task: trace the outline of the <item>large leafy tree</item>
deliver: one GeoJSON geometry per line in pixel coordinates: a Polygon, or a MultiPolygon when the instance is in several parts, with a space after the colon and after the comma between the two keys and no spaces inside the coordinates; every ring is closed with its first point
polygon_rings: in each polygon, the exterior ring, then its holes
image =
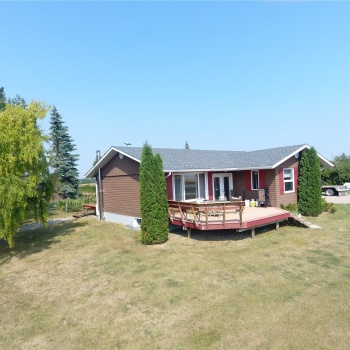
{"type": "Polygon", "coordinates": [[[78,192],[79,181],[78,176],[77,163],[79,156],[73,152],[76,150],[73,139],[69,135],[68,127],[63,124],[65,124],[61,116],[58,112],[55,106],[51,109],[50,128],[50,139],[51,143],[50,158],[50,165],[57,177],[56,190],[59,194],[65,198],[74,198],[77,196],[78,192]]]}
{"type": "Polygon", "coordinates": [[[141,215],[142,219],[141,224],[141,230],[142,242],[145,244],[154,244],[166,242],[168,238],[168,228],[167,203],[165,179],[163,171],[162,162],[160,155],[153,156],[153,152],[151,146],[147,143],[145,143],[143,149],[140,167],[140,197],[141,215]]]}
{"type": "Polygon", "coordinates": [[[323,169],[322,174],[322,178],[325,185],[341,185],[347,182],[350,182],[350,157],[343,152],[340,156],[336,156],[333,160],[334,167],[332,168],[323,169]]]}
{"type": "Polygon", "coordinates": [[[316,216],[320,214],[323,210],[322,196],[321,173],[320,163],[315,148],[311,147],[310,150],[303,152],[302,155],[299,167],[299,172],[298,199],[298,208],[299,212],[303,215],[310,216],[316,216]]]}
{"type": "Polygon", "coordinates": [[[38,102],[31,102],[28,106],[23,104],[16,105],[7,103],[0,113],[0,223],[0,237],[6,240],[11,248],[14,244],[14,236],[26,218],[29,212],[32,212],[36,220],[40,221],[45,225],[47,221],[47,216],[46,209],[53,192],[53,185],[52,178],[49,172],[43,143],[47,140],[38,125],[38,120],[44,119],[49,108],[38,102]]]}

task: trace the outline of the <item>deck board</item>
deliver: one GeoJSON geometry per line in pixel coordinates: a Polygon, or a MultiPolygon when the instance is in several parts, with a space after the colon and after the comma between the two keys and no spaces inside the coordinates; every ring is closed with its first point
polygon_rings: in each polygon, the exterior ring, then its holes
{"type": "Polygon", "coordinates": [[[232,229],[240,231],[281,222],[287,220],[290,216],[290,212],[276,207],[244,207],[242,215],[242,223],[240,223],[239,212],[234,213],[230,212],[225,214],[225,220],[223,220],[223,214],[219,212],[217,213],[213,210],[211,215],[206,216],[205,213],[200,213],[199,218],[197,214],[196,221],[192,213],[187,213],[186,218],[181,219],[181,214],[175,212],[172,218],[172,224],[192,229],[205,230],[215,230],[232,229]]]}

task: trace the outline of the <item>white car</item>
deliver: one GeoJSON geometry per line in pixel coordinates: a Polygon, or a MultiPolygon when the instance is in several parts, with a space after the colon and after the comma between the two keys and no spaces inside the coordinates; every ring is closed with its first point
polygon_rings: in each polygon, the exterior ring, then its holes
{"type": "Polygon", "coordinates": [[[350,183],[344,183],[344,185],[342,186],[344,186],[348,189],[350,189],[350,183]]]}

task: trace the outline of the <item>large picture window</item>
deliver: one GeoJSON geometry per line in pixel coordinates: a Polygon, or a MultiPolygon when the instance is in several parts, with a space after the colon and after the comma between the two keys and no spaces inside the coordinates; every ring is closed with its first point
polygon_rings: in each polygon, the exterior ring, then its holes
{"type": "Polygon", "coordinates": [[[294,174],[293,169],[289,168],[285,168],[287,169],[283,169],[284,187],[284,193],[293,192],[294,192],[294,174]]]}
{"type": "Polygon", "coordinates": [[[251,173],[251,189],[254,190],[258,190],[259,188],[259,171],[257,170],[252,170],[251,173]]]}
{"type": "Polygon", "coordinates": [[[204,174],[187,173],[189,174],[182,174],[174,175],[174,186],[175,200],[181,201],[185,200],[189,200],[199,198],[205,198],[205,183],[204,174]]]}

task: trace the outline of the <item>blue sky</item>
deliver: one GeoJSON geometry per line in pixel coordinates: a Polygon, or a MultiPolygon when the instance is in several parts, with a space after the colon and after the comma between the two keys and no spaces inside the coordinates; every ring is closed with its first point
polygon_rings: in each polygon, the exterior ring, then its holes
{"type": "MultiPolygon", "coordinates": [[[[350,109],[350,2],[325,2],[273,1],[237,2],[163,1],[79,2],[0,2],[0,28],[1,38],[0,61],[0,83],[9,98],[19,94],[27,100],[40,100],[56,107],[66,123],[80,155],[79,170],[81,178],[90,169],[97,149],[105,152],[112,146],[123,145],[124,141],[140,147],[147,141],[154,147],[183,148],[187,140],[192,149],[252,150],[307,143],[328,159],[343,153],[349,155],[350,109]]],[[[48,132],[49,114],[41,127],[48,132]]]]}

